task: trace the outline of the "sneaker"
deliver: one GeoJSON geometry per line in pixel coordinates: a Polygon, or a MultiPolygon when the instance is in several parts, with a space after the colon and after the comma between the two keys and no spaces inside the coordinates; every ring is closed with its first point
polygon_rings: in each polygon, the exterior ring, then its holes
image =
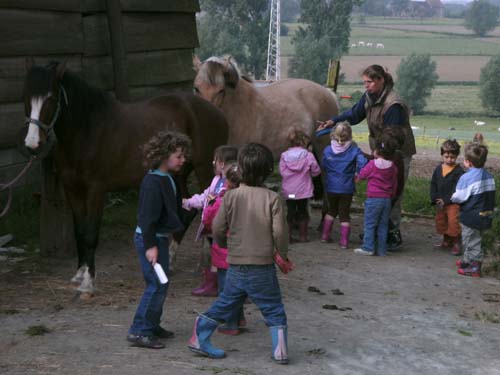
{"type": "Polygon", "coordinates": [[[470,263],[464,260],[460,259],[459,259],[455,262],[458,269],[459,268],[467,268],[470,264],[470,263]]]}
{"type": "Polygon", "coordinates": [[[481,263],[476,261],[472,261],[467,267],[463,268],[459,268],[457,271],[458,274],[465,276],[477,277],[481,277],[481,263]]]}
{"type": "Polygon", "coordinates": [[[374,251],[368,251],[361,248],[358,248],[354,250],[354,253],[361,255],[372,256],[374,255],[374,251]]]}
{"type": "Polygon", "coordinates": [[[174,337],[175,336],[174,332],[169,331],[165,329],[160,326],[158,326],[158,328],[154,330],[154,334],[153,332],[154,337],[162,339],[169,339],[174,337]]]}
{"type": "Polygon", "coordinates": [[[129,334],[127,337],[127,341],[131,342],[132,346],[153,349],[161,349],[165,348],[165,345],[160,342],[157,337],[151,336],[144,336],[129,334]]]}

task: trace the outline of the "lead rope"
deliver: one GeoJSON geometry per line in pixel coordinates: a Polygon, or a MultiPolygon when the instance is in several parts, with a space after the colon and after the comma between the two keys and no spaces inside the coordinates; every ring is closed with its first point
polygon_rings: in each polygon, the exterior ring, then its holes
{"type": "Polygon", "coordinates": [[[31,166],[33,161],[36,158],[33,156],[31,156],[28,162],[24,168],[21,171],[11,182],[4,184],[0,184],[0,192],[4,191],[4,190],[8,189],[8,196],[7,203],[5,207],[0,214],[0,218],[3,218],[8,212],[10,208],[12,201],[12,189],[14,184],[18,182],[18,181],[27,171],[31,166]]]}

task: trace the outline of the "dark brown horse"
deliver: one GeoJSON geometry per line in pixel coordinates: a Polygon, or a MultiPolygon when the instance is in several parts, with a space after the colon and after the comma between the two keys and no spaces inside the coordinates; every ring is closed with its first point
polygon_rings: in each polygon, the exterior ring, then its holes
{"type": "MultiPolygon", "coordinates": [[[[143,162],[142,145],[154,135],[163,130],[175,130],[186,134],[192,139],[192,155],[190,164],[203,188],[209,185],[213,172],[211,160],[216,147],[227,142],[228,132],[227,124],[223,113],[204,100],[192,94],[178,93],[161,96],[148,100],[127,104],[119,102],[109,93],[91,86],[75,74],[65,69],[65,64],[52,63],[45,67],[36,66],[32,59],[27,61],[27,74],[24,91],[25,110],[29,127],[25,145],[31,153],[36,153],[52,144],[57,171],[64,187],[65,192],[73,212],[74,224],[78,255],[78,270],[72,281],[79,284],[78,290],[84,293],[94,293],[95,255],[103,210],[105,192],[138,186],[146,171],[143,162]]],[[[179,180],[184,185],[188,167],[179,180]]]]}

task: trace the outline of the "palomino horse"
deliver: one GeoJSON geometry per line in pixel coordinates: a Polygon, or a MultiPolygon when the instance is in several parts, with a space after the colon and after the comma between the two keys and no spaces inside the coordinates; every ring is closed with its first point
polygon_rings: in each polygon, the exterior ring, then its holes
{"type": "Polygon", "coordinates": [[[53,151],[57,170],[73,212],[74,224],[78,255],[78,270],[72,281],[79,283],[78,291],[92,294],[94,290],[95,266],[95,255],[103,209],[105,192],[138,186],[146,171],[143,161],[142,146],[154,135],[163,130],[175,130],[186,134],[192,139],[192,153],[191,164],[202,187],[209,185],[213,173],[212,160],[214,148],[227,142],[228,130],[226,121],[221,111],[195,95],[178,93],[161,96],[148,100],[127,104],[117,101],[111,94],[91,86],[75,74],[65,69],[65,64],[51,63],[46,67],[36,66],[32,59],[27,61],[27,74],[24,91],[25,110],[29,127],[25,145],[31,153],[36,153],[48,143],[54,144],[53,151]]]}
{"type": "Polygon", "coordinates": [[[286,139],[290,128],[295,127],[301,129],[312,138],[315,156],[320,160],[323,149],[329,142],[329,137],[325,136],[318,139],[313,136],[317,125],[316,121],[324,121],[339,113],[339,107],[335,95],[327,89],[311,81],[300,79],[289,79],[276,82],[264,87],[256,87],[247,77],[242,77],[235,63],[229,58],[211,57],[203,63],[195,56],[192,62],[197,73],[194,83],[194,90],[199,95],[221,109],[225,114],[229,127],[229,144],[242,144],[250,142],[263,143],[271,149],[276,158],[288,146],[286,139]]]}

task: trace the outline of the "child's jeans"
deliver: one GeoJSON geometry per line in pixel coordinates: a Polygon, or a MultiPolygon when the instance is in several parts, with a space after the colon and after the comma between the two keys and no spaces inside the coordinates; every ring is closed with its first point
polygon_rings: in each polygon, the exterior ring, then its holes
{"type": "Polygon", "coordinates": [[[219,322],[229,322],[237,320],[247,296],[251,299],[254,304],[258,306],[268,326],[287,326],[287,319],[283,304],[279,285],[274,264],[267,265],[230,265],[226,276],[224,290],[210,308],[204,315],[219,322]]]}
{"type": "MultiPolygon", "coordinates": [[[[225,323],[224,328],[229,330],[238,329],[239,327],[239,323],[244,317],[243,305],[240,310],[240,313],[236,315],[236,318],[232,320],[225,323]]],[[[224,289],[226,282],[227,271],[226,269],[218,268],[217,272],[218,274],[218,289],[219,295],[221,295],[224,289]]]]}
{"type": "Polygon", "coordinates": [[[463,256],[464,261],[469,262],[475,261],[482,262],[483,254],[481,246],[481,241],[482,235],[481,230],[475,229],[467,226],[461,223],[462,234],[462,238],[463,256]]]}
{"type": "Polygon", "coordinates": [[[365,202],[364,229],[364,235],[362,249],[366,251],[375,252],[380,256],[386,255],[387,245],[387,236],[391,207],[391,198],[367,198],[365,202]],[[375,237],[377,237],[377,244],[375,244],[375,237]]]}
{"type": "MultiPolygon", "coordinates": [[[[164,303],[167,293],[169,283],[165,284],[160,284],[152,265],[147,259],[145,255],[146,249],[144,247],[143,237],[141,233],[136,233],[134,239],[135,244],[141,268],[146,285],[143,295],[139,304],[131,326],[129,330],[130,334],[145,336],[152,336],[155,330],[159,327],[164,303]]],[[[157,241],[158,253],[157,263],[161,264],[165,272],[168,272],[169,266],[169,260],[168,237],[156,237],[157,241]]]]}

